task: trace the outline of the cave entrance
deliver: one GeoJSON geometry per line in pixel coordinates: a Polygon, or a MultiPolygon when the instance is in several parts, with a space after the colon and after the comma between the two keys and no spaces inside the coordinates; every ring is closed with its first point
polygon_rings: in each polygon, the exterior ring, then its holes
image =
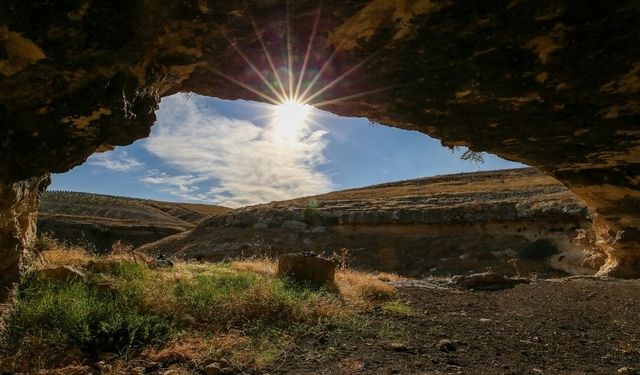
{"type": "MultiPolygon", "coordinates": [[[[150,136],[129,146],[92,155],[86,163],[64,174],[54,175],[50,190],[74,191],[193,204],[205,204],[226,214],[228,209],[243,207],[248,216],[227,227],[204,215],[190,217],[173,206],[154,203],[150,207],[118,199],[75,196],[70,193],[48,193],[41,207],[40,232],[52,231],[70,242],[82,236],[104,251],[119,239],[139,247],[190,229],[207,219],[204,232],[216,229],[213,243],[192,235],[188,246],[178,243],[174,248],[191,248],[183,256],[214,261],[276,248],[280,251],[307,250],[320,252],[350,248],[360,268],[399,272],[407,276],[482,271],[486,267],[503,267],[508,272],[549,271],[548,260],[553,257],[557,269],[567,269],[565,263],[580,264],[582,250],[571,242],[576,230],[587,227],[586,209],[577,202],[559,203],[573,198],[564,187],[551,178],[518,164],[484,153],[467,158],[468,150],[443,147],[439,141],[420,133],[370,123],[367,119],[341,117],[313,108],[281,108],[250,101],[231,101],[190,94],[178,94],[162,98],[150,136]],[[71,223],[59,214],[98,218],[89,223],[71,223]],[[529,245],[547,239],[554,249],[543,254],[529,245]],[[531,269],[510,264],[508,260],[521,258],[531,269]],[[122,225],[104,224],[107,220],[120,220],[122,225]],[[459,175],[455,173],[490,171],[488,173],[459,175]],[[157,214],[156,207],[170,215],[157,214]],[[126,220],[138,226],[127,227],[126,220]]],[[[169,248],[159,244],[158,251],[163,252],[169,248]]],[[[569,270],[575,274],[588,270],[569,270]]]]}

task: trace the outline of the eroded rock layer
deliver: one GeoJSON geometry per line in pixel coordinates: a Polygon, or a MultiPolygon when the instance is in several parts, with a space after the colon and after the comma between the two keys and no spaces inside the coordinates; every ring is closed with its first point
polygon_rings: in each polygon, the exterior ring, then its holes
{"type": "Polygon", "coordinates": [[[164,239],[142,247],[145,251],[174,254],[182,258],[218,261],[239,256],[267,255],[274,256],[280,253],[310,251],[327,255],[339,254],[348,249],[344,256],[352,261],[351,266],[364,269],[389,271],[411,276],[456,274],[483,270],[488,267],[508,274],[536,272],[547,275],[571,273],[594,273],[593,265],[582,263],[589,252],[591,218],[585,206],[557,181],[533,169],[514,170],[452,175],[404,181],[237,209],[205,220],[191,231],[164,239]],[[581,243],[576,242],[577,237],[585,238],[581,243]]]}
{"type": "MultiPolygon", "coordinates": [[[[50,172],[62,172],[82,162],[92,153],[148,136],[159,98],[182,90],[211,96],[271,101],[281,87],[295,92],[296,82],[287,82],[291,68],[306,67],[301,93],[313,104],[344,116],[362,116],[387,125],[424,132],[441,139],[448,145],[464,145],[532,165],[555,177],[588,203],[593,212],[601,255],[593,258],[594,263],[605,263],[602,273],[629,278],[640,275],[640,130],[638,125],[640,110],[640,10],[636,0],[575,2],[566,0],[494,0],[484,1],[422,0],[326,0],[321,5],[316,1],[210,1],[206,0],[48,1],[5,0],[0,2],[0,184],[5,192],[17,184],[35,187],[29,181],[50,172]]],[[[1,257],[11,259],[9,247],[3,246],[1,257]]],[[[5,201],[1,207],[11,207],[17,202],[5,201]]],[[[13,215],[9,208],[2,215],[13,215]]]]}

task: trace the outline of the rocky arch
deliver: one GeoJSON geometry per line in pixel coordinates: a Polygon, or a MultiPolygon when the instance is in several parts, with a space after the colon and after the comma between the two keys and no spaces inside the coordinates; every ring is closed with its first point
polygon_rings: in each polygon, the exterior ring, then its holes
{"type": "MultiPolygon", "coordinates": [[[[160,97],[185,90],[228,99],[265,99],[233,82],[242,82],[262,93],[270,91],[232,46],[236,46],[269,80],[275,82],[260,41],[272,52],[274,65],[286,67],[286,8],[290,15],[290,34],[295,51],[306,45],[321,8],[308,65],[317,71],[331,55],[332,59],[320,78],[322,86],[341,76],[346,77],[319,94],[315,102],[344,97],[344,101],[324,103],[324,108],[343,116],[364,116],[387,125],[424,132],[449,145],[464,145],[532,165],[559,179],[588,204],[596,218],[597,250],[589,260],[605,274],[636,278],[640,273],[640,98],[640,8],[635,0],[575,2],[567,0],[496,0],[478,1],[438,0],[324,0],[320,9],[318,1],[285,1],[139,0],[28,1],[6,0],[0,4],[0,244],[1,300],[6,300],[20,274],[24,258],[34,234],[35,213],[40,192],[47,185],[48,173],[65,171],[83,162],[90,154],[146,137],[155,119],[154,110],[160,97]]],[[[294,53],[296,67],[302,62],[302,54],[294,53]]]]}

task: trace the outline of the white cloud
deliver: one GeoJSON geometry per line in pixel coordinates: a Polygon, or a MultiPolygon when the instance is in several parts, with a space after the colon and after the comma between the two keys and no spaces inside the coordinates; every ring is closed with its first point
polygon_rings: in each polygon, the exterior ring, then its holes
{"type": "Polygon", "coordinates": [[[333,185],[329,177],[317,170],[318,166],[326,162],[324,151],[327,145],[324,137],[326,133],[306,125],[299,128],[293,137],[283,137],[274,124],[260,127],[251,122],[226,117],[201,109],[193,99],[188,101],[176,96],[163,98],[158,115],[158,120],[145,144],[146,149],[180,171],[179,175],[151,173],[144,181],[151,184],[161,184],[166,186],[167,191],[184,199],[204,201],[235,207],[316,194],[332,190],[333,185]],[[203,188],[205,181],[209,187],[203,188]]]}
{"type": "Polygon", "coordinates": [[[208,180],[208,178],[206,177],[190,175],[177,175],[173,176],[157,170],[153,170],[145,177],[141,178],[141,181],[148,184],[164,186],[160,191],[166,192],[181,198],[181,199],[195,201],[209,201],[210,199],[206,195],[198,193],[199,187],[195,184],[208,180]]]}
{"type": "Polygon", "coordinates": [[[99,166],[111,170],[123,172],[137,170],[144,166],[145,164],[132,157],[128,156],[127,152],[122,150],[116,150],[92,155],[88,161],[88,164],[99,166]]]}

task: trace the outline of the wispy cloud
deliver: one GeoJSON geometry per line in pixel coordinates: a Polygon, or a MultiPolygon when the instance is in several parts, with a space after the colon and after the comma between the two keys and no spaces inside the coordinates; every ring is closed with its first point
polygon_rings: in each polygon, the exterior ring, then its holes
{"type": "Polygon", "coordinates": [[[163,187],[159,190],[171,194],[184,200],[197,201],[209,201],[210,199],[204,194],[198,193],[200,188],[197,184],[204,181],[207,181],[209,178],[201,176],[196,176],[191,174],[181,175],[170,175],[155,169],[148,172],[148,175],[140,179],[142,182],[153,185],[159,185],[163,187]]]}
{"type": "Polygon", "coordinates": [[[132,157],[129,156],[126,151],[120,150],[116,150],[103,153],[94,154],[88,161],[89,164],[99,166],[110,170],[123,172],[137,170],[143,167],[145,164],[132,157]]]}
{"type": "Polygon", "coordinates": [[[225,117],[199,107],[193,99],[188,101],[176,96],[163,98],[158,115],[158,120],[149,139],[145,142],[145,148],[171,166],[178,168],[181,172],[176,175],[152,173],[143,180],[148,183],[164,185],[167,191],[184,199],[206,201],[229,206],[239,206],[286,199],[330,191],[333,186],[330,178],[318,170],[318,166],[326,162],[324,152],[326,147],[325,132],[306,125],[298,129],[293,139],[282,139],[274,125],[259,126],[251,122],[225,117]]]}

